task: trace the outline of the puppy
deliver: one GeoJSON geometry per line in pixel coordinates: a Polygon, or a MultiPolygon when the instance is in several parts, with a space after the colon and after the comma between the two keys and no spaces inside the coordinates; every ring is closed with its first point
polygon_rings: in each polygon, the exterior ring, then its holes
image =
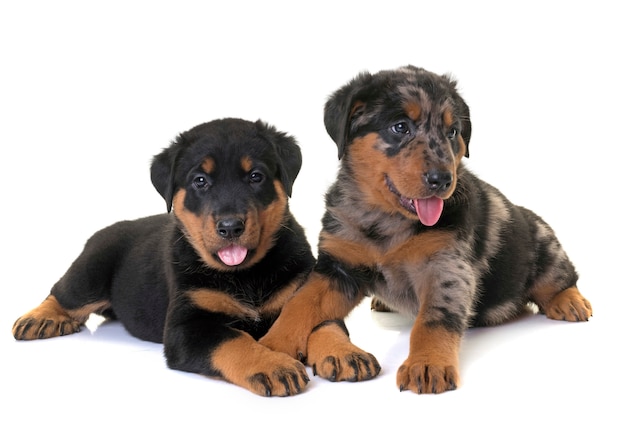
{"type": "Polygon", "coordinates": [[[376,376],[381,369],[374,356],[352,345],[341,320],[367,296],[373,295],[373,309],[399,311],[414,317],[408,356],[397,372],[397,387],[419,393],[439,393],[457,388],[459,384],[459,347],[464,331],[471,326],[499,324],[516,316],[531,302],[550,319],[585,322],[592,314],[591,304],[577,290],[577,272],[549,226],[533,212],[513,204],[495,188],[479,179],[463,166],[463,157],[468,157],[471,128],[469,109],[457,91],[455,80],[411,66],[372,74],[363,72],[331,96],[325,107],[325,126],[338,148],[341,163],[337,178],[327,193],[316,266],[303,288],[287,303],[281,316],[260,343],[302,359],[306,358],[317,375],[332,380],[364,380],[376,376]]]}
{"type": "Polygon", "coordinates": [[[314,258],[302,228],[289,211],[288,200],[302,161],[300,149],[293,138],[260,121],[250,122],[238,119],[222,119],[203,124],[179,135],[170,146],[154,157],[151,168],[152,182],[172,213],[117,223],[96,233],[62,278],[55,284],[42,304],[17,320],[12,329],[17,340],[43,339],[78,332],[91,313],[119,319],[131,335],[144,340],[163,343],[167,365],[171,368],[224,379],[260,395],[292,395],[300,392],[309,380],[304,366],[292,357],[268,349],[257,342],[279,315],[284,304],[302,283],[314,264],[314,258]]]}

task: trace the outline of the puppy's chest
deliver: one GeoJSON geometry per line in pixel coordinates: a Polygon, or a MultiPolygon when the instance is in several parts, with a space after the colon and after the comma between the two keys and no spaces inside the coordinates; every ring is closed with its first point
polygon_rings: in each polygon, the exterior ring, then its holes
{"type": "Polygon", "coordinates": [[[391,219],[381,222],[362,222],[359,226],[347,225],[353,242],[362,247],[359,261],[373,270],[375,277],[369,285],[372,293],[378,296],[390,306],[409,315],[416,315],[419,309],[420,299],[424,292],[441,288],[446,291],[445,283],[459,282],[472,275],[471,260],[467,258],[468,242],[459,238],[455,230],[447,229],[425,228],[417,223],[406,220],[395,220],[391,219]]]}

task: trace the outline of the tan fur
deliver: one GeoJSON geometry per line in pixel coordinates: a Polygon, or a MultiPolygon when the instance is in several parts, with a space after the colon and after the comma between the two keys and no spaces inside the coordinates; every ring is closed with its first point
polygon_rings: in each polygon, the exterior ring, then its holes
{"type": "Polygon", "coordinates": [[[312,366],[314,374],[336,381],[358,381],[370,379],[380,373],[380,366],[373,356],[352,344],[347,334],[335,323],[330,323],[314,331],[309,338],[307,352],[308,364],[312,366]],[[358,362],[360,359],[370,359],[369,363],[358,362]],[[343,359],[343,363],[338,363],[336,359],[343,359]],[[328,353],[336,355],[329,358],[328,353]]]}
{"type": "Polygon", "coordinates": [[[418,316],[411,331],[409,355],[397,371],[397,385],[400,390],[411,390],[417,393],[439,393],[457,387],[460,382],[459,367],[459,355],[460,335],[441,328],[433,328],[425,325],[422,317],[418,316]]]}
{"type": "Polygon", "coordinates": [[[251,336],[242,332],[237,338],[231,339],[220,345],[212,355],[211,362],[221,377],[230,382],[236,384],[262,396],[286,396],[299,393],[309,380],[304,366],[296,360],[283,353],[273,351],[255,341],[251,336]],[[278,374],[289,366],[299,373],[297,374],[283,376],[278,374]]]}
{"type": "Polygon", "coordinates": [[[274,244],[273,236],[282,225],[282,220],[287,204],[287,196],[281,183],[276,179],[274,186],[277,193],[277,199],[265,209],[248,215],[246,227],[250,226],[253,234],[258,236],[258,241],[255,254],[250,260],[250,264],[253,264],[260,260],[274,244]]]}
{"type": "MultiPolygon", "coordinates": [[[[255,255],[248,260],[247,265],[251,265],[262,259],[274,243],[273,236],[282,224],[282,220],[287,204],[287,196],[280,182],[276,179],[274,186],[278,196],[276,200],[263,210],[257,210],[252,205],[245,219],[246,226],[244,234],[238,240],[239,244],[250,249],[255,249],[255,255]]],[[[198,215],[186,209],[184,202],[186,194],[185,189],[181,189],[173,196],[173,207],[174,213],[183,224],[186,235],[198,254],[207,265],[220,270],[227,270],[229,269],[213,258],[213,254],[225,245],[230,243],[219,236],[215,231],[216,225],[213,217],[208,215],[198,215]]]]}
{"type": "Polygon", "coordinates": [[[264,345],[286,353],[295,358],[302,358],[307,356],[307,340],[312,328],[327,318],[342,319],[353,309],[363,296],[354,301],[347,299],[338,291],[332,289],[327,278],[314,272],[309,275],[307,283],[294,296],[286,305],[271,330],[281,331],[283,333],[269,333],[259,340],[264,345]],[[292,350],[286,350],[288,346],[292,350]]]}
{"type": "Polygon", "coordinates": [[[194,305],[207,311],[223,313],[228,315],[245,319],[259,319],[260,317],[256,309],[241,302],[226,293],[217,290],[209,289],[197,289],[192,291],[188,291],[186,295],[194,305]]]}
{"type": "Polygon", "coordinates": [[[54,337],[71,334],[80,331],[80,327],[85,323],[90,314],[102,312],[109,306],[109,302],[99,302],[86,305],[74,310],[67,310],[63,309],[55,297],[50,294],[38,307],[28,312],[24,315],[16,320],[12,330],[14,337],[19,340],[30,340],[54,337]]]}

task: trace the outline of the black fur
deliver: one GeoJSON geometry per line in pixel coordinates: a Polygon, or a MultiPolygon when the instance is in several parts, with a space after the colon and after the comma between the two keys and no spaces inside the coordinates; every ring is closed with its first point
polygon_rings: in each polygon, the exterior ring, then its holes
{"type": "MultiPolygon", "coordinates": [[[[227,378],[262,394],[296,393],[308,380],[302,366],[281,359],[278,365],[264,366],[262,357],[257,360],[260,370],[267,368],[285,372],[261,382],[248,377],[265,372],[240,373],[246,377],[229,377],[214,362],[213,353],[223,345],[245,333],[257,339],[267,331],[281,311],[281,305],[301,284],[313,266],[314,259],[303,229],[289,211],[287,201],[302,162],[300,150],[293,138],[260,121],[254,123],[238,119],[224,119],[203,124],[181,134],[170,146],[154,157],[151,169],[152,183],[165,200],[167,209],[174,212],[114,224],[97,232],[87,242],[83,251],[60,280],[54,285],[46,302],[18,320],[13,330],[16,339],[24,340],[56,336],[78,331],[90,313],[99,313],[119,320],[134,337],[154,342],[163,342],[167,363],[171,368],[227,378]],[[216,252],[232,244],[246,245],[246,258],[237,265],[224,264],[216,252]],[[242,229],[221,235],[211,224],[239,220],[242,229]],[[286,380],[284,374],[302,379],[287,379],[286,390],[272,389],[266,382],[286,380]],[[215,297],[202,299],[202,290],[215,297]],[[256,232],[259,238],[249,237],[256,232]]],[[[221,356],[220,365],[229,362],[228,356],[221,356]]]]}

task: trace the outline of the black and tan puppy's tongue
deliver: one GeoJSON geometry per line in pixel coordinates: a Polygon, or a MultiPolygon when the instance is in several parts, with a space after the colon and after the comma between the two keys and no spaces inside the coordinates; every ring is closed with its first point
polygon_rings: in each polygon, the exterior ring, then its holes
{"type": "Polygon", "coordinates": [[[247,254],[247,248],[237,245],[231,245],[218,251],[218,255],[221,261],[225,264],[229,266],[235,266],[240,264],[244,261],[247,254]]]}
{"type": "Polygon", "coordinates": [[[414,205],[419,218],[420,222],[426,226],[432,226],[436,224],[442,214],[444,201],[442,199],[434,196],[429,198],[413,200],[414,205]]]}

